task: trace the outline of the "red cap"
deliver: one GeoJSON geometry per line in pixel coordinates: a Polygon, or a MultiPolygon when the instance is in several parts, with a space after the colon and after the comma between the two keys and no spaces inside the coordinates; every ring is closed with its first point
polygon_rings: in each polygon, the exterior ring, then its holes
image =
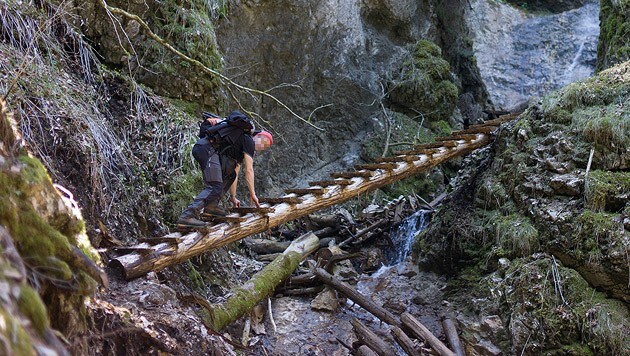
{"type": "Polygon", "coordinates": [[[257,135],[261,135],[268,138],[270,145],[273,144],[273,138],[271,133],[267,131],[261,131],[257,133],[257,135]]]}

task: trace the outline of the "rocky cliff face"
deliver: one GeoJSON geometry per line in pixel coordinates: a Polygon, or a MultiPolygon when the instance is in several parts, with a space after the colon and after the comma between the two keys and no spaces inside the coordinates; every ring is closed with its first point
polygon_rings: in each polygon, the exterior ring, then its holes
{"type": "MultiPolygon", "coordinates": [[[[435,120],[448,121],[458,95],[471,91],[473,99],[465,107],[480,107],[475,100],[484,103],[485,91],[468,52],[462,50],[471,43],[453,39],[464,32],[461,10],[465,2],[369,1],[332,2],[328,1],[280,2],[246,2],[232,8],[227,19],[221,22],[217,30],[219,45],[225,55],[229,72],[251,87],[272,88],[274,94],[325,131],[318,131],[299,121],[267,99],[251,104],[262,117],[270,121],[266,124],[281,137],[279,145],[263,156],[261,168],[269,175],[262,182],[266,187],[298,184],[353,163],[361,156],[361,142],[388,127],[402,126],[400,113],[416,122],[414,132],[424,131],[435,120]],[[460,87],[461,93],[454,92],[455,87],[446,95],[433,87],[424,88],[426,95],[445,101],[446,107],[441,111],[421,105],[406,109],[395,105],[401,101],[394,95],[406,62],[413,56],[414,45],[423,37],[443,45],[441,53],[450,63],[450,68],[457,76],[451,79],[447,63],[446,77],[460,87]]],[[[426,68],[418,68],[413,75],[422,76],[426,68]]],[[[381,152],[386,148],[380,140],[381,152]]]]}
{"type": "Polygon", "coordinates": [[[599,33],[598,18],[599,9],[598,1],[589,1],[579,8],[557,14],[533,14],[498,1],[488,0],[472,1],[466,17],[474,45],[474,54],[482,76],[490,94],[490,99],[497,107],[509,109],[525,102],[531,97],[540,96],[577,80],[585,78],[593,73],[597,54],[597,41],[599,33]]]}
{"type": "Polygon", "coordinates": [[[497,346],[505,350],[524,350],[533,354],[554,349],[569,349],[571,344],[587,339],[591,349],[597,353],[616,354],[628,348],[630,341],[627,336],[629,317],[623,304],[630,300],[627,247],[628,243],[630,182],[628,173],[630,138],[628,110],[630,63],[626,62],[587,80],[569,85],[529,108],[517,122],[499,132],[495,146],[480,163],[481,169],[467,187],[462,188],[442,210],[425,234],[417,238],[417,249],[422,266],[438,269],[456,276],[452,281],[452,296],[485,317],[498,314],[502,326],[495,330],[497,346]],[[491,302],[482,307],[472,305],[464,287],[474,285],[475,300],[491,302]]]}

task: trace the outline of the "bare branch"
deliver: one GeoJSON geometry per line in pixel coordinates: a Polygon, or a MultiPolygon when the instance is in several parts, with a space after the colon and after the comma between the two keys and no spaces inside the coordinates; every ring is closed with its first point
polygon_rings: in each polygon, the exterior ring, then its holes
{"type": "Polygon", "coordinates": [[[151,38],[163,46],[168,50],[185,61],[194,65],[201,69],[205,73],[219,78],[222,83],[226,83],[246,92],[257,94],[270,98],[294,116],[317,130],[323,131],[323,129],[315,125],[309,121],[303,118],[292,110],[284,103],[268,92],[255,89],[244,86],[233,81],[229,78],[217,71],[208,67],[199,61],[190,57],[178,50],[151,30],[147,23],[138,16],[116,7],[113,7],[107,4],[105,0],[101,0],[100,3],[103,8],[111,13],[120,15],[132,20],[138,22],[151,38]]]}

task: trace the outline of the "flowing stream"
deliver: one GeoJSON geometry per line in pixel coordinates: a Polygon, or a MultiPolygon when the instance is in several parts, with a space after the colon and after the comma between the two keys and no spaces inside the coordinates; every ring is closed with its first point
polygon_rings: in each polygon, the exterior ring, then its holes
{"type": "MultiPolygon", "coordinates": [[[[355,275],[357,290],[378,304],[383,306],[397,315],[407,312],[417,316],[420,321],[437,335],[441,334],[441,327],[439,323],[440,305],[443,297],[441,291],[445,283],[441,278],[433,274],[418,271],[417,267],[409,257],[416,235],[428,226],[430,211],[420,210],[405,219],[392,229],[390,236],[393,245],[384,252],[387,263],[374,273],[355,275]]],[[[350,322],[353,318],[357,318],[381,337],[396,347],[399,355],[405,354],[392,339],[388,325],[383,323],[361,307],[348,300],[335,311],[331,312],[316,311],[311,308],[312,298],[282,297],[273,299],[274,316],[279,328],[266,343],[267,347],[291,354],[311,354],[316,355],[343,354],[347,351],[337,340],[349,343],[355,338],[350,322]]]]}

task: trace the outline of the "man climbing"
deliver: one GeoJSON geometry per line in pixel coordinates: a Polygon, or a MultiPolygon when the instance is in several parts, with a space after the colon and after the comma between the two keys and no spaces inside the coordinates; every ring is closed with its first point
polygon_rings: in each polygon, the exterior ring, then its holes
{"type": "Polygon", "coordinates": [[[200,126],[199,140],[194,144],[192,152],[202,171],[204,188],[178,218],[177,224],[189,226],[206,226],[205,222],[199,220],[201,211],[214,215],[226,216],[228,212],[218,206],[219,201],[225,193],[229,191],[232,204],[236,207],[240,207],[241,203],[236,197],[236,190],[239,170],[244,166],[244,176],[252,204],[260,208],[259,202],[255,192],[253,160],[255,151],[262,151],[270,147],[274,141],[272,135],[266,131],[253,131],[253,125],[248,117],[237,111],[233,111],[225,120],[213,115],[204,115],[205,120],[200,126]]]}

